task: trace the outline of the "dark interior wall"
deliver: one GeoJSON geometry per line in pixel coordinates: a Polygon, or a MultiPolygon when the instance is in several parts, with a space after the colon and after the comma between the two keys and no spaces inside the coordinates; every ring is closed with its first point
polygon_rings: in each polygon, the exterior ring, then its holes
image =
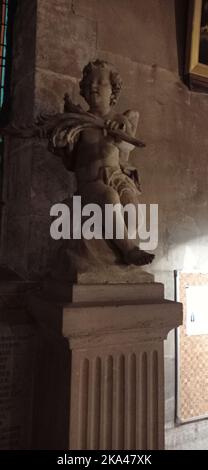
{"type": "MultiPolygon", "coordinates": [[[[3,262],[13,267],[20,272],[26,272],[29,247],[30,213],[31,193],[32,146],[30,141],[24,141],[20,139],[11,139],[7,138],[5,148],[4,161],[3,202],[4,200],[2,230],[1,257],[3,262]]],[[[35,76],[35,55],[36,41],[37,11],[37,2],[34,0],[28,1],[24,0],[16,2],[16,8],[13,29],[11,76],[11,118],[14,123],[18,125],[23,123],[27,124],[33,122],[34,110],[35,76]]]]}
{"type": "MultiPolygon", "coordinates": [[[[184,268],[206,269],[207,263],[203,248],[207,241],[207,170],[206,159],[208,95],[190,92],[179,77],[182,71],[187,11],[187,1],[161,0],[107,0],[59,0],[31,0],[30,10],[18,11],[23,21],[17,20],[16,35],[15,61],[19,60],[19,67],[14,67],[14,81],[18,82],[14,91],[14,115],[18,121],[28,122],[32,113],[35,117],[39,112],[61,110],[63,105],[63,95],[67,90],[74,101],[83,102],[79,95],[78,81],[83,67],[89,60],[99,57],[114,63],[120,71],[125,83],[118,107],[120,111],[130,108],[140,110],[139,136],[147,143],[146,149],[133,151],[132,161],[140,169],[143,191],[141,202],[159,203],[159,243],[153,268],[160,271],[184,268]],[[24,74],[19,78],[20,70],[24,74]]],[[[56,157],[52,157],[45,149],[45,144],[34,142],[20,149],[13,142],[5,175],[6,220],[5,224],[6,242],[4,248],[9,264],[21,272],[38,271],[44,268],[51,243],[48,233],[50,207],[53,203],[63,200],[71,190],[71,178],[56,157]],[[14,230],[17,242],[14,247],[14,230]],[[11,159],[11,152],[17,155],[11,159]]]]}
{"type": "MultiPolygon", "coordinates": [[[[147,143],[146,149],[133,151],[132,161],[140,170],[143,193],[140,202],[159,203],[159,243],[153,268],[157,275],[157,279],[165,283],[168,298],[173,297],[173,269],[207,270],[207,233],[208,225],[207,210],[208,168],[206,160],[208,138],[207,129],[208,95],[190,92],[181,79],[183,71],[188,0],[29,0],[19,0],[15,26],[15,40],[12,88],[13,98],[13,117],[17,123],[28,123],[41,112],[62,111],[64,93],[68,91],[74,101],[84,103],[80,97],[78,84],[83,66],[89,61],[98,57],[114,63],[123,77],[124,87],[117,109],[123,111],[130,108],[140,110],[138,136],[147,143]]],[[[23,275],[44,270],[49,254],[55,245],[49,237],[50,211],[51,205],[65,199],[72,189],[72,179],[58,159],[47,152],[45,143],[36,141],[30,142],[13,140],[9,142],[5,162],[4,189],[5,208],[3,226],[3,245],[1,259],[23,275]]],[[[166,386],[167,421],[172,422],[174,418],[174,338],[173,333],[166,345],[166,386]]]]}

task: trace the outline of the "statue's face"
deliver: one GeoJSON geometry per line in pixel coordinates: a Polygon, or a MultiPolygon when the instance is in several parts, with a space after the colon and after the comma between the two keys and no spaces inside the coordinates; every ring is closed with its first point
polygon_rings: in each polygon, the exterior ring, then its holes
{"type": "Polygon", "coordinates": [[[112,88],[110,80],[110,74],[108,69],[100,68],[96,68],[92,71],[89,83],[85,98],[91,108],[98,108],[104,106],[110,105],[112,93],[112,88]]]}

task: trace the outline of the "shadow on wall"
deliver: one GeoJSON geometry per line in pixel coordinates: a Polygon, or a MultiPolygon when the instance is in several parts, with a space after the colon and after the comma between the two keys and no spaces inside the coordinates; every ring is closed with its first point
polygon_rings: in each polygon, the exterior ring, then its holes
{"type": "Polygon", "coordinates": [[[187,32],[188,16],[188,12],[189,0],[175,0],[175,14],[176,34],[177,44],[178,66],[178,71],[179,75],[183,80],[184,76],[185,57],[186,51],[186,38],[187,32]]]}

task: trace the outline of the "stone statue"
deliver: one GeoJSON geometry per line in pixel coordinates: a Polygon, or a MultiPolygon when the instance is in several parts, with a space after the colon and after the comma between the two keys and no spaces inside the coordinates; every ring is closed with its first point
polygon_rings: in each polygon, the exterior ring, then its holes
{"type": "MultiPolygon", "coordinates": [[[[80,93],[86,101],[89,107],[87,112],[83,110],[81,106],[74,105],[67,94],[65,97],[64,112],[50,115],[41,115],[34,126],[19,128],[11,125],[2,133],[28,138],[37,136],[48,139],[49,145],[49,151],[60,157],[68,170],[75,173],[77,184],[77,194],[81,196],[82,204],[97,203],[104,212],[106,204],[115,204],[119,203],[123,206],[130,203],[135,205],[139,203],[140,186],[137,169],[132,167],[129,163],[129,156],[134,147],[145,147],[143,143],[135,138],[139,117],[139,112],[129,110],[121,114],[115,112],[114,107],[118,99],[122,85],[121,77],[112,65],[102,60],[97,60],[85,66],[83,70],[83,76],[80,82],[80,93]]],[[[64,244],[66,253],[68,251],[69,265],[75,265],[75,271],[83,265],[86,251],[90,252],[90,258],[94,257],[95,263],[103,258],[108,265],[108,257],[106,247],[110,245],[110,252],[111,264],[116,264],[117,260],[121,264],[142,266],[152,262],[154,255],[140,249],[135,239],[128,238],[128,232],[132,228],[128,226],[128,220],[122,212],[113,215],[115,226],[119,221],[124,227],[124,239],[119,239],[113,236],[113,240],[91,240],[91,244],[83,240],[68,240],[64,244]]],[[[65,265],[64,269],[66,273],[67,257],[64,253],[65,265]]]]}
{"type": "MultiPolygon", "coordinates": [[[[137,128],[139,116],[138,112],[129,110],[121,114],[116,114],[114,110],[122,85],[121,77],[111,64],[97,59],[84,67],[82,80],[80,82],[80,93],[85,99],[89,106],[89,113],[84,113],[81,107],[74,107],[67,95],[65,97],[65,113],[78,112],[80,116],[88,114],[88,119],[94,121],[94,128],[87,125],[80,130],[78,125],[78,132],[74,132],[75,128],[71,125],[67,127],[65,123],[56,127],[51,140],[50,150],[62,157],[66,168],[75,173],[77,182],[77,194],[81,195],[83,204],[96,203],[104,210],[106,204],[115,204],[119,203],[124,206],[129,203],[138,204],[140,191],[139,179],[137,170],[129,165],[128,160],[130,152],[134,147],[133,143],[137,128]],[[105,126],[96,127],[96,122],[98,123],[101,118],[105,126]],[[122,139],[123,135],[129,141],[127,142],[122,139]]],[[[113,245],[119,250],[122,260],[126,264],[144,265],[152,262],[154,255],[141,250],[137,245],[136,241],[128,238],[128,232],[127,221],[124,221],[124,239],[113,238],[113,245]]],[[[114,217],[123,217],[121,212],[120,215],[114,213],[114,217]]]]}

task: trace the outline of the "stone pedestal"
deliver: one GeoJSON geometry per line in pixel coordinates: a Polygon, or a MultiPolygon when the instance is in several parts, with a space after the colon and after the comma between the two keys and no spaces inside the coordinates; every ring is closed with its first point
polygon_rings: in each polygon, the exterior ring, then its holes
{"type": "Polygon", "coordinates": [[[151,283],[106,285],[79,285],[73,286],[72,295],[72,303],[63,308],[63,335],[68,339],[71,356],[70,373],[70,412],[69,449],[141,449],[164,449],[164,364],[163,343],[169,331],[179,325],[182,321],[182,304],[164,300],[162,284],[151,283]]]}

